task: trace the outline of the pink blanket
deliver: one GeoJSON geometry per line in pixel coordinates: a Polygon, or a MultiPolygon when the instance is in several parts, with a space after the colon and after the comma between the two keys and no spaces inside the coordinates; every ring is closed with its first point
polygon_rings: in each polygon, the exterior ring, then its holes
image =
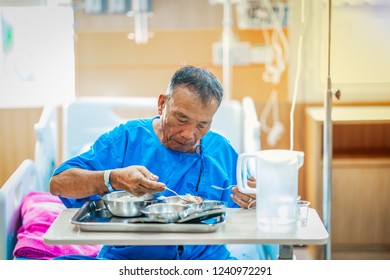
{"type": "Polygon", "coordinates": [[[31,192],[23,198],[21,205],[21,210],[22,224],[17,233],[17,243],[14,250],[14,257],[19,257],[37,259],[51,259],[55,257],[72,254],[83,255],[95,257],[102,246],[90,245],[49,245],[44,243],[43,236],[55,219],[65,207],[57,196],[52,195],[47,192],[37,192],[31,192]]]}

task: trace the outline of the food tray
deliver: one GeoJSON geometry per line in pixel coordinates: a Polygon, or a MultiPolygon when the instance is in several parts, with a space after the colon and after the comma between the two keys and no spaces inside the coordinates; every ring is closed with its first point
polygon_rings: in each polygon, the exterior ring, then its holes
{"type": "Polygon", "coordinates": [[[141,216],[133,218],[125,218],[112,215],[106,208],[102,200],[86,202],[76,213],[71,219],[71,223],[79,227],[80,230],[87,231],[128,231],[133,232],[137,231],[152,232],[215,232],[219,227],[225,223],[226,215],[226,210],[222,208],[212,209],[194,213],[174,223],[167,223],[163,221],[159,222],[154,220],[152,222],[147,216],[141,216]]]}

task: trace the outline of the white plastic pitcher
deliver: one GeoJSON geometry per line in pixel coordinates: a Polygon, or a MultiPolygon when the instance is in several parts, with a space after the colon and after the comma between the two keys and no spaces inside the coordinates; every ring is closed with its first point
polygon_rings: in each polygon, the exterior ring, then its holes
{"type": "Polygon", "coordinates": [[[271,149],[272,150],[262,150],[253,154],[247,153],[239,155],[237,166],[237,184],[240,191],[247,194],[256,193],[256,213],[257,227],[263,231],[279,233],[294,231],[296,226],[296,218],[298,190],[298,170],[303,165],[304,153],[299,151],[271,149]],[[248,168],[248,162],[250,158],[255,158],[255,174],[251,174],[256,178],[256,189],[247,186],[248,168]]]}

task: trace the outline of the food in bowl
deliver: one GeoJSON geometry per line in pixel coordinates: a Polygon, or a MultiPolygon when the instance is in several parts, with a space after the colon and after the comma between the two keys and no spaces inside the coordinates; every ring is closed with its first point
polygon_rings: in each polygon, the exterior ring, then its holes
{"type": "Polygon", "coordinates": [[[126,202],[143,201],[148,200],[148,198],[144,196],[135,196],[129,193],[118,197],[116,197],[112,198],[112,201],[122,202],[126,202]]]}
{"type": "Polygon", "coordinates": [[[176,203],[188,205],[191,204],[196,204],[202,202],[203,200],[202,198],[198,196],[195,196],[188,194],[185,195],[180,197],[183,197],[181,198],[178,196],[161,197],[160,200],[161,200],[167,203],[176,203]],[[182,199],[183,198],[185,199],[182,199]]]}
{"type": "Polygon", "coordinates": [[[202,198],[198,196],[194,196],[190,194],[187,194],[182,197],[186,200],[184,201],[183,199],[183,203],[187,204],[200,203],[204,200],[202,198]]]}
{"type": "Polygon", "coordinates": [[[128,192],[124,191],[119,191],[113,192],[104,195],[102,199],[108,211],[115,216],[124,217],[136,217],[142,215],[141,210],[145,208],[145,207],[154,203],[152,199],[154,195],[147,194],[139,197],[135,196],[128,192]]]}

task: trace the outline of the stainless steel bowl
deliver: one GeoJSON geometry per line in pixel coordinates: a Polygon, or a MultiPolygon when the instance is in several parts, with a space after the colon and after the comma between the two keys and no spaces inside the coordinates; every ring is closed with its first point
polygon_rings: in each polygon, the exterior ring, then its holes
{"type": "Polygon", "coordinates": [[[195,204],[191,205],[195,210],[196,211],[202,211],[212,209],[226,208],[227,207],[227,203],[222,201],[216,200],[205,200],[200,203],[195,204]]]}
{"type": "Polygon", "coordinates": [[[159,222],[172,223],[186,216],[189,206],[181,204],[175,203],[157,203],[148,206],[144,208],[144,209],[140,211],[147,216],[152,220],[158,221],[159,222]]]}
{"type": "Polygon", "coordinates": [[[123,191],[118,191],[116,192],[112,192],[104,195],[102,199],[106,207],[109,212],[116,216],[125,217],[134,217],[141,216],[142,214],[141,210],[155,202],[152,199],[153,195],[149,194],[139,197],[137,197],[127,192],[123,191]]]}

